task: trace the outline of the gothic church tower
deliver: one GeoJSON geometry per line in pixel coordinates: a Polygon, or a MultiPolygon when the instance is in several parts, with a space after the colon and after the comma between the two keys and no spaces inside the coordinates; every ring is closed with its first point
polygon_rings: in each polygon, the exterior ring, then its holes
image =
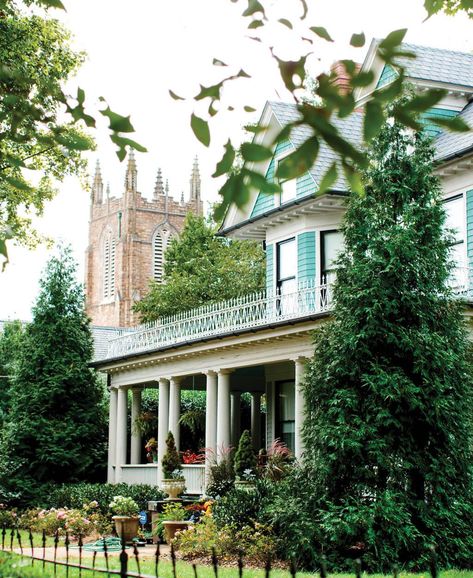
{"type": "Polygon", "coordinates": [[[183,192],[179,202],[170,195],[168,183],[164,184],[161,169],[158,169],[152,200],[143,198],[137,187],[138,172],[133,150],[129,150],[124,192],[121,198],[111,197],[108,185],[104,196],[104,186],[99,163],[96,168],[92,186],[88,247],[86,251],[86,309],[93,325],[113,327],[129,327],[139,323],[139,318],[132,310],[134,303],[142,298],[148,289],[150,279],[162,281],[164,252],[170,239],[180,234],[187,213],[191,211],[197,214],[203,214],[203,205],[200,194],[201,184],[197,157],[194,161],[191,175],[189,200],[185,202],[183,192]]]}

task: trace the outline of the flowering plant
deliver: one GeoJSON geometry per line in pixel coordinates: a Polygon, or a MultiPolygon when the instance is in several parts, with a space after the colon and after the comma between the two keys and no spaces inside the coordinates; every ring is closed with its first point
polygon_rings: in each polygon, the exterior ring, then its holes
{"type": "Polygon", "coordinates": [[[115,496],[112,501],[109,505],[110,509],[115,515],[124,516],[137,516],[139,511],[138,505],[133,499],[129,497],[119,496],[115,496]]]}
{"type": "Polygon", "coordinates": [[[203,463],[205,459],[205,455],[202,453],[197,453],[193,452],[190,450],[185,450],[187,451],[182,452],[182,462],[185,464],[199,464],[203,463]]]}
{"type": "Polygon", "coordinates": [[[146,453],[147,451],[146,457],[151,460],[156,461],[157,457],[157,450],[158,444],[156,438],[152,437],[147,441],[147,442],[145,446],[146,453]]]}

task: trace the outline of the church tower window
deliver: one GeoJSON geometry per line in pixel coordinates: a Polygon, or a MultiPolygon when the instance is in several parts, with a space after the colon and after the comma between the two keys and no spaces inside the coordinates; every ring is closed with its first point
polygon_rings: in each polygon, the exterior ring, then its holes
{"type": "Polygon", "coordinates": [[[165,252],[170,241],[175,234],[165,225],[159,227],[154,234],[152,243],[153,249],[152,274],[154,280],[158,282],[163,282],[164,270],[165,252]]]}
{"type": "Polygon", "coordinates": [[[115,294],[115,268],[116,246],[116,242],[109,231],[104,238],[103,251],[103,296],[104,300],[110,300],[114,298],[115,294]]]}

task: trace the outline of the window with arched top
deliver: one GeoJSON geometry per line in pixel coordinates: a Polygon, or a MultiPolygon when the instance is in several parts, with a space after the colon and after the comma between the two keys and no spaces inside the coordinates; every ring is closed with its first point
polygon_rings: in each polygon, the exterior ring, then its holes
{"type": "Polygon", "coordinates": [[[162,282],[164,274],[164,262],[165,252],[168,245],[173,236],[173,233],[168,226],[161,226],[154,232],[152,244],[153,249],[152,270],[152,276],[155,281],[162,282]]]}
{"type": "Polygon", "coordinates": [[[105,235],[103,243],[103,296],[104,300],[110,300],[114,298],[115,294],[115,269],[116,247],[116,241],[113,237],[111,231],[105,235]]]}

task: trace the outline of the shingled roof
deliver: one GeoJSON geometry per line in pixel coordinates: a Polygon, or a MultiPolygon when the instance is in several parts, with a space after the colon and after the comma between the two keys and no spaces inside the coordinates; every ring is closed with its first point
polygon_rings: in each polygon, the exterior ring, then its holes
{"type": "MultiPolygon", "coordinates": [[[[342,119],[337,118],[333,119],[333,123],[339,131],[341,135],[359,149],[362,145],[362,141],[363,113],[355,111],[349,117],[342,119]]],[[[322,178],[333,162],[339,159],[338,154],[325,143],[321,141],[319,153],[316,161],[309,172],[317,185],[322,178]]],[[[278,102],[270,102],[269,105],[280,125],[284,126],[291,122],[300,118],[300,114],[294,104],[278,102]]],[[[296,148],[313,135],[312,129],[306,125],[302,125],[294,128],[292,131],[289,139],[296,148]]],[[[348,190],[348,184],[343,174],[339,174],[337,180],[332,187],[333,190],[344,191],[348,190]]]]}
{"type": "Polygon", "coordinates": [[[405,68],[408,76],[414,79],[423,80],[429,80],[442,83],[458,85],[468,87],[473,87],[473,54],[444,49],[428,47],[407,43],[403,43],[400,49],[414,53],[416,57],[415,59],[400,57],[396,59],[397,63],[405,68]]]}
{"type": "MultiPolygon", "coordinates": [[[[470,132],[458,133],[447,131],[443,131],[435,141],[436,151],[436,160],[441,161],[456,156],[460,156],[473,148],[473,130],[468,131],[470,132]]],[[[459,115],[470,127],[473,127],[473,102],[471,102],[463,109],[459,115]]]]}

